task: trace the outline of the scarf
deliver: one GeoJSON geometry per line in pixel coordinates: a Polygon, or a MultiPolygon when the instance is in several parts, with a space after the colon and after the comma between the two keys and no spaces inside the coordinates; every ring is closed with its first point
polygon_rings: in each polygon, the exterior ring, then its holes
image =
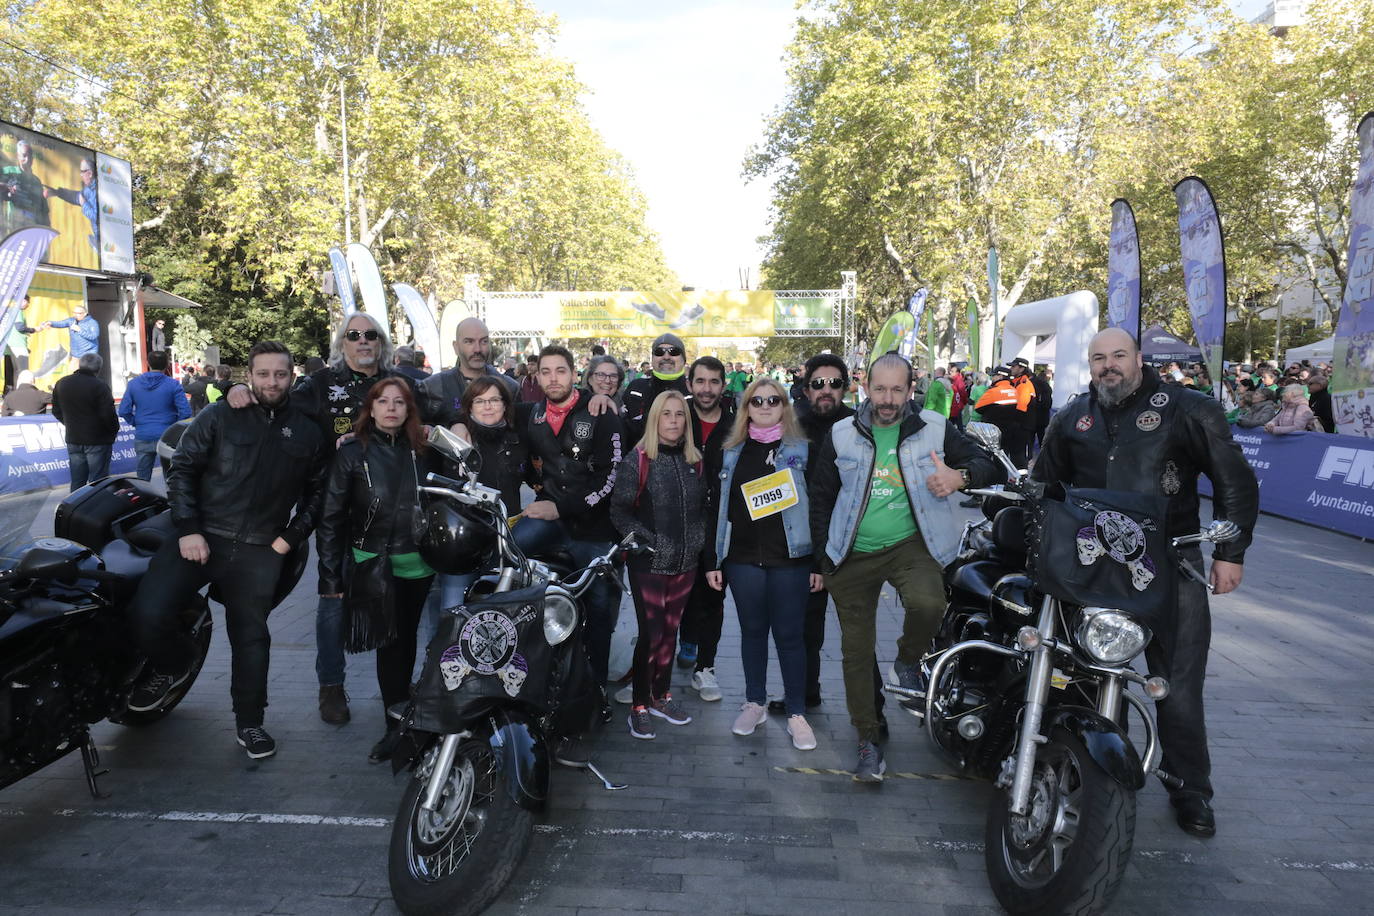
{"type": "Polygon", "coordinates": [[[771,426],[764,427],[751,423],[748,428],[750,438],[754,441],[762,443],[771,443],[779,441],[782,436],[782,423],[780,422],[771,426]]]}
{"type": "Polygon", "coordinates": [[[652,375],[657,379],[664,381],[675,381],[681,378],[685,375],[685,367],[684,369],[672,374],[665,374],[661,373],[656,370],[652,371],[652,375]]]}
{"type": "Polygon", "coordinates": [[[546,403],[546,418],[556,437],[561,434],[561,430],[568,415],[577,405],[580,399],[580,391],[575,389],[571,398],[562,406],[557,406],[552,403],[546,403]]]}

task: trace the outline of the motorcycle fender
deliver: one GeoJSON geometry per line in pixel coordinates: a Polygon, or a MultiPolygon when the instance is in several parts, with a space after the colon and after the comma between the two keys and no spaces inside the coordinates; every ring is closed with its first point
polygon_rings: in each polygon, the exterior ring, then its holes
{"type": "Polygon", "coordinates": [[[547,743],[542,731],[517,710],[502,708],[493,711],[490,718],[493,730],[489,740],[494,754],[506,776],[506,785],[513,801],[526,810],[540,810],[547,799],[550,779],[550,755],[547,743]]]}
{"type": "Polygon", "coordinates": [[[1084,707],[1059,707],[1046,712],[1045,732],[1056,726],[1063,728],[1082,741],[1093,761],[1111,778],[1126,789],[1137,791],[1144,787],[1145,780],[1141,761],[1136,750],[1117,724],[1102,716],[1097,711],[1084,707]]]}

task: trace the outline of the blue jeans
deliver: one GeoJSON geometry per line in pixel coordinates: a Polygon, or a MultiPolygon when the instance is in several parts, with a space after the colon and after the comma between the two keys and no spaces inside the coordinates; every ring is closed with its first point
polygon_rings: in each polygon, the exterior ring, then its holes
{"type": "Polygon", "coordinates": [[[136,476],[145,481],[150,481],[157,458],[157,448],[158,440],[140,440],[135,440],[135,448],[138,460],[136,476]]]}
{"type": "Polygon", "coordinates": [[[722,568],[737,609],[741,634],[741,652],[745,678],[747,702],[767,704],[766,680],[768,657],[768,635],[771,630],[783,681],[787,715],[802,715],[805,711],[806,650],[803,636],[809,591],[810,565],[763,567],[727,561],[722,568]]]}
{"type": "Polygon", "coordinates": [[[478,577],[477,572],[459,575],[440,574],[435,577],[435,584],[431,589],[424,606],[421,627],[421,646],[428,646],[437,632],[441,611],[461,605],[464,601],[467,590],[478,577]]]}
{"type": "MultiPolygon", "coordinates": [[[[584,595],[583,602],[587,617],[586,636],[586,649],[590,666],[598,684],[604,685],[608,677],[609,655],[612,635],[619,615],[619,596],[616,585],[605,577],[599,577],[584,595]]],[[[560,522],[524,517],[517,522],[513,529],[514,540],[528,556],[560,547],[564,547],[578,566],[583,567],[610,549],[612,542],[575,540],[570,538],[560,522]]]]}
{"type": "Polygon", "coordinates": [[[316,628],[317,650],[316,668],[319,686],[343,685],[345,678],[344,629],[345,618],[342,598],[328,598],[321,596],[318,602],[316,628]]]}
{"type": "Polygon", "coordinates": [[[76,445],[68,443],[67,447],[69,458],[69,467],[71,479],[70,490],[75,491],[90,482],[109,476],[112,451],[112,445],[76,445]]]}

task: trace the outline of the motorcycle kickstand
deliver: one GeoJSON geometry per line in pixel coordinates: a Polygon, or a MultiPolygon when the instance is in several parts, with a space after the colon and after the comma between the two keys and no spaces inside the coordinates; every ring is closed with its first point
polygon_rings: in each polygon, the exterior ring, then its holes
{"type": "Polygon", "coordinates": [[[598,769],[594,763],[588,761],[586,767],[587,770],[600,780],[604,788],[609,791],[616,791],[628,788],[628,784],[613,783],[598,769]]]}
{"type": "Polygon", "coordinates": [[[93,798],[98,800],[108,798],[108,794],[102,793],[98,784],[98,777],[108,774],[109,770],[100,768],[99,750],[88,732],[80,749],[85,777],[88,788],[93,798]]]}

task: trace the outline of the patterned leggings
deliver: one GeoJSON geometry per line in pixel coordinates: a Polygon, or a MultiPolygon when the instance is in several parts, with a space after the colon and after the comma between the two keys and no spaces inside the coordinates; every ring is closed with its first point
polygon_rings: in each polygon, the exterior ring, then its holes
{"type": "Polygon", "coordinates": [[[629,570],[629,578],[639,629],[633,660],[633,703],[637,706],[648,706],[669,693],[673,660],[675,655],[677,635],[683,612],[695,580],[695,569],[678,574],[667,575],[629,570]]]}

